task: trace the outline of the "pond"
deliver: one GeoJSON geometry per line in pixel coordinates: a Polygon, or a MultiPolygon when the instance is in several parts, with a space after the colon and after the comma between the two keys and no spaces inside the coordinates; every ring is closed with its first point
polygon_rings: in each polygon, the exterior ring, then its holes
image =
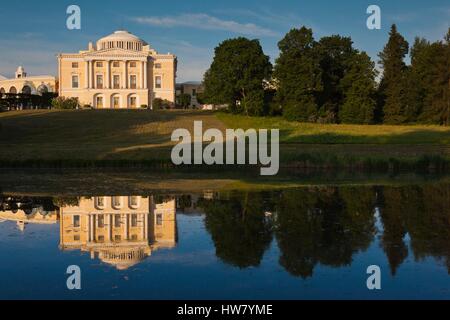
{"type": "Polygon", "coordinates": [[[18,193],[4,185],[0,200],[0,299],[399,299],[450,299],[450,183],[437,181],[396,185],[311,185],[292,188],[278,188],[222,190],[208,189],[201,192],[174,192],[120,193],[119,188],[111,186],[112,193],[105,192],[105,185],[98,192],[90,185],[90,193],[76,194],[76,187],[71,194],[52,194],[18,193]],[[68,290],[66,268],[76,265],[81,269],[81,290],[68,290]],[[374,265],[381,269],[381,290],[368,290],[367,285],[367,268],[374,265]]]}

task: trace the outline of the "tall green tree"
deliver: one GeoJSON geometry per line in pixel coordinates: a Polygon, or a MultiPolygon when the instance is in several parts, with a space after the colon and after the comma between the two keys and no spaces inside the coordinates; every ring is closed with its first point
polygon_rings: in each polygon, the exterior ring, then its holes
{"type": "Polygon", "coordinates": [[[212,63],[209,69],[205,74],[204,79],[205,90],[204,95],[205,100],[209,103],[216,104],[228,104],[234,111],[243,113],[249,115],[260,115],[264,114],[264,93],[263,82],[270,79],[272,68],[269,57],[265,55],[258,40],[251,40],[242,37],[238,38],[226,40],[219,45],[215,50],[215,55],[212,63]]]}
{"type": "Polygon", "coordinates": [[[278,89],[275,98],[275,103],[280,105],[283,109],[283,114],[287,119],[303,121],[315,121],[317,118],[318,104],[317,106],[316,95],[322,88],[320,58],[315,49],[317,44],[314,39],[312,30],[305,27],[301,27],[303,28],[290,30],[282,40],[278,44],[280,51],[280,55],[276,62],[274,73],[278,89]]]}
{"type": "Polygon", "coordinates": [[[407,71],[408,69],[404,61],[404,59],[409,50],[409,44],[397,30],[395,23],[391,28],[388,42],[381,53],[379,55],[381,64],[383,68],[383,77],[380,86],[380,92],[384,105],[383,111],[385,123],[402,123],[407,120],[405,113],[407,90],[407,71]]]}
{"type": "Polygon", "coordinates": [[[376,72],[375,67],[369,56],[364,52],[353,54],[348,71],[340,82],[339,86],[343,94],[343,104],[339,111],[339,117],[341,122],[346,123],[350,123],[369,124],[374,122],[374,114],[376,106],[375,94],[376,80],[375,82],[376,72]]]}
{"type": "Polygon", "coordinates": [[[449,125],[450,109],[450,28],[444,41],[435,42],[427,46],[423,53],[425,62],[421,65],[421,69],[426,69],[422,72],[423,76],[424,97],[423,98],[423,109],[419,117],[421,122],[449,125]]]}
{"type": "Polygon", "coordinates": [[[322,80],[323,88],[318,94],[317,98],[319,105],[319,122],[330,122],[334,123],[338,122],[338,117],[339,109],[342,105],[344,101],[344,94],[343,90],[345,87],[341,86],[340,83],[350,68],[353,58],[357,51],[353,47],[353,43],[350,37],[344,37],[336,35],[321,38],[317,46],[317,50],[320,57],[320,65],[322,72],[322,80]]]}

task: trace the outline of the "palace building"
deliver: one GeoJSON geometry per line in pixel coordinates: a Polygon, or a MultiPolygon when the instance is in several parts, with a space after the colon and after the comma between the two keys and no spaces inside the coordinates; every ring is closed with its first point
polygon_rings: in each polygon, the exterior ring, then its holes
{"type": "Polygon", "coordinates": [[[15,77],[10,79],[0,76],[0,96],[4,94],[21,94],[19,93],[28,94],[41,95],[44,93],[52,92],[56,92],[57,90],[56,78],[52,76],[47,75],[33,76],[28,76],[23,67],[19,66],[15,73],[15,77]]]}
{"type": "Polygon", "coordinates": [[[65,250],[82,250],[90,253],[91,258],[100,260],[121,270],[127,269],[143,260],[156,250],[162,248],[171,248],[175,246],[177,241],[176,228],[176,212],[175,199],[168,199],[159,203],[155,202],[153,197],[129,196],[118,196],[103,197],[81,198],[78,205],[60,207],[60,249],[65,250]]]}
{"type": "Polygon", "coordinates": [[[175,103],[175,86],[177,67],[177,57],[172,54],[159,54],[144,41],[127,31],[119,30],[110,35],[100,39],[95,44],[89,43],[87,50],[76,53],[63,53],[58,55],[59,95],[65,97],[74,97],[79,99],[81,105],[88,105],[100,109],[116,109],[137,108],[145,106],[152,107],[152,103],[155,97],[175,103]]]}

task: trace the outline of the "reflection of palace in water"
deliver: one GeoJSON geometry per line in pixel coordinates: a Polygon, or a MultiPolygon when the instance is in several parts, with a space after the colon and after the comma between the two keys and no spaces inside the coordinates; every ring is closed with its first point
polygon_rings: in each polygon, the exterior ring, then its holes
{"type": "Polygon", "coordinates": [[[112,197],[103,197],[81,198],[78,205],[63,206],[60,210],[60,249],[65,250],[81,250],[89,252],[92,258],[97,258],[106,263],[113,265],[118,269],[126,269],[140,262],[147,257],[154,251],[160,248],[173,248],[176,244],[176,224],[175,199],[165,200],[160,203],[155,203],[154,197],[128,196],[114,196],[112,197]]]}
{"type": "Polygon", "coordinates": [[[57,209],[50,205],[33,201],[31,198],[13,197],[8,197],[6,198],[2,198],[0,202],[0,222],[8,221],[12,221],[16,222],[18,229],[24,232],[27,224],[56,224],[58,220],[58,216],[57,209]]]}

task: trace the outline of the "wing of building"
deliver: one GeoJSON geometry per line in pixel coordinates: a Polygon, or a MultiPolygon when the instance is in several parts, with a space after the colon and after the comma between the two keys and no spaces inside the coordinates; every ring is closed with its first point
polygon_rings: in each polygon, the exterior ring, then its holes
{"type": "Polygon", "coordinates": [[[87,50],[76,53],[66,53],[58,55],[59,91],[60,96],[78,98],[82,105],[89,105],[95,108],[138,108],[142,106],[151,106],[154,98],[160,98],[175,103],[175,86],[177,66],[177,57],[172,54],[159,54],[144,41],[123,29],[97,41],[95,45],[90,43],[87,50]]]}
{"type": "Polygon", "coordinates": [[[21,93],[28,94],[40,94],[50,92],[56,92],[57,88],[57,82],[55,77],[48,75],[28,76],[23,67],[19,66],[15,73],[15,77],[10,79],[0,76],[0,96],[6,93],[15,94],[21,93]]]}

